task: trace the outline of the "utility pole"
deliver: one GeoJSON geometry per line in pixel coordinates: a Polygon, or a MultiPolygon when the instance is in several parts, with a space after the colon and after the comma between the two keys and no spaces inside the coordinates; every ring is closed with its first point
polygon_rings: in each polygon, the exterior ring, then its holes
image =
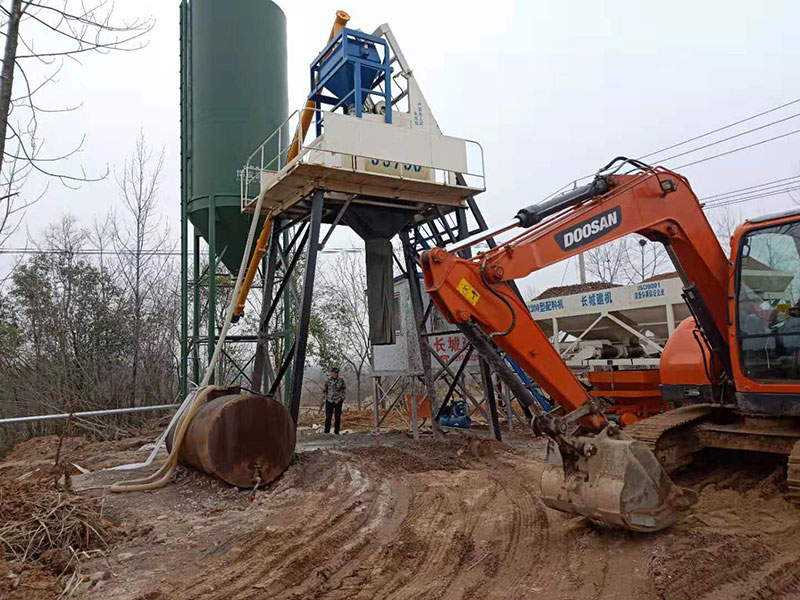
{"type": "Polygon", "coordinates": [[[581,284],[586,284],[586,274],[584,254],[582,251],[578,256],[579,268],[579,279],[581,284]]]}
{"type": "Polygon", "coordinates": [[[647,242],[644,238],[640,238],[638,243],[639,243],[641,251],[641,271],[642,283],[645,279],[645,247],[647,242]]]}

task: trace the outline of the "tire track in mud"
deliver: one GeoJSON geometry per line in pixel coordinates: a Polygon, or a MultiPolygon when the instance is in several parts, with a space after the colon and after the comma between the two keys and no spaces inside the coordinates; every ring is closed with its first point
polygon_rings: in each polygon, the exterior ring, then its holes
{"type": "Polygon", "coordinates": [[[592,600],[600,600],[604,597],[608,580],[608,577],[610,565],[610,560],[608,556],[608,549],[609,545],[605,539],[601,540],[602,547],[600,553],[601,564],[599,580],[595,585],[596,587],[592,600]]]}
{"type": "MultiPolygon", "coordinates": [[[[341,490],[337,494],[325,493],[329,490],[302,492],[315,496],[321,510],[292,515],[294,508],[291,504],[283,509],[281,517],[294,525],[285,529],[282,535],[267,535],[255,530],[253,538],[232,561],[226,560],[224,566],[226,581],[221,589],[217,587],[219,581],[214,577],[210,583],[201,578],[196,584],[185,588],[185,593],[173,597],[198,598],[219,598],[243,600],[279,594],[290,594],[295,588],[319,581],[323,583],[342,561],[357,551],[367,540],[362,536],[355,535],[361,530],[368,531],[366,526],[379,498],[378,490],[360,477],[355,481],[349,463],[339,463],[334,466],[334,476],[328,488],[341,490]]],[[[263,501],[270,502],[268,496],[263,501]]]]}
{"type": "Polygon", "coordinates": [[[543,600],[800,600],[800,511],[785,502],[784,463],[725,454],[707,455],[705,463],[675,475],[676,483],[694,488],[701,497],[691,516],[661,533],[641,535],[595,527],[580,517],[570,517],[544,507],[538,490],[544,452],[540,441],[508,436],[512,446],[496,444],[472,435],[451,435],[444,442],[353,434],[324,450],[302,452],[284,476],[256,495],[235,491],[196,473],[185,474],[169,486],[150,493],[107,497],[109,514],[119,519],[127,535],[111,544],[107,555],[88,562],[85,573],[112,570],[111,578],[86,593],[86,598],[122,600],[260,600],[268,598],[278,600],[520,600],[525,597],[543,600]]]}
{"type": "Polygon", "coordinates": [[[703,490],[695,515],[662,534],[640,535],[594,527],[583,518],[566,516],[543,506],[537,486],[543,463],[498,447],[477,457],[464,454],[455,443],[445,449],[429,441],[400,447],[318,451],[302,456],[286,478],[256,501],[249,532],[237,532],[226,553],[208,557],[181,582],[172,584],[162,598],[185,600],[197,598],[251,600],[266,598],[301,600],[429,600],[515,600],[523,598],[605,600],[624,598],[634,600],[788,600],[800,597],[800,511],[789,512],[780,496],[759,497],[763,490],[752,492],[717,488],[716,484],[736,484],[736,477],[725,474],[710,481],[696,480],[703,490]]]}
{"type": "MultiPolygon", "coordinates": [[[[298,553],[287,556],[278,569],[270,574],[270,587],[257,586],[271,594],[284,594],[290,597],[307,598],[320,597],[342,586],[341,570],[347,570],[348,565],[357,563],[363,550],[373,544],[372,535],[391,510],[393,499],[388,493],[388,488],[376,485],[374,481],[367,479],[353,489],[346,503],[338,504],[339,500],[335,497],[331,502],[337,509],[312,526],[304,528],[301,538],[302,550],[298,553]]],[[[348,461],[346,465],[352,489],[353,475],[358,473],[348,461]]]]}
{"type": "Polygon", "coordinates": [[[472,596],[494,598],[512,598],[523,597],[531,586],[536,586],[535,578],[544,565],[549,546],[549,522],[544,507],[539,498],[532,494],[532,487],[537,485],[535,477],[521,469],[516,470],[512,469],[502,477],[492,474],[490,478],[500,490],[498,502],[503,506],[507,506],[510,521],[494,533],[505,541],[502,552],[496,555],[492,565],[483,570],[485,577],[469,591],[472,596]]]}
{"type": "MultiPolygon", "coordinates": [[[[445,491],[443,504],[437,510],[423,514],[412,509],[415,523],[428,521],[428,534],[433,539],[437,531],[440,539],[431,543],[438,548],[426,556],[425,568],[417,574],[415,586],[395,592],[390,598],[401,600],[416,598],[515,598],[524,596],[525,586],[546,548],[549,536],[547,529],[548,523],[543,506],[530,492],[530,478],[520,478],[525,472],[508,470],[501,476],[491,469],[463,471],[452,480],[448,478],[432,486],[440,492],[445,491]],[[514,483],[514,478],[521,479],[521,484],[514,483]]],[[[430,506],[423,490],[417,497],[430,506]]],[[[430,485],[426,478],[417,483],[430,485]]]]}
{"type": "Polygon", "coordinates": [[[663,600],[696,600],[771,599],[780,597],[776,592],[794,589],[797,593],[796,577],[780,580],[775,576],[783,573],[783,563],[775,560],[775,553],[757,539],[744,539],[731,536],[721,543],[693,536],[693,548],[686,548],[685,552],[656,584],[663,600]]]}
{"type": "Polygon", "coordinates": [[[336,460],[335,473],[317,488],[294,490],[297,482],[290,479],[261,501],[268,507],[271,499],[281,518],[268,514],[268,534],[255,534],[234,553],[207,562],[205,571],[225,570],[225,583],[197,578],[186,586],[175,586],[168,597],[246,600],[258,598],[383,598],[397,600],[459,598],[520,598],[545,557],[550,536],[548,515],[531,486],[535,483],[528,469],[505,468],[500,476],[484,465],[443,470],[410,469],[405,473],[343,453],[334,457],[317,456],[313,459],[336,460]],[[271,523],[288,519],[296,504],[300,522],[277,532],[271,523]],[[307,504],[317,504],[320,510],[307,514],[307,504]]]}
{"type": "Polygon", "coordinates": [[[350,543],[352,550],[325,564],[320,570],[325,573],[324,581],[315,583],[310,578],[307,584],[287,591],[304,598],[346,598],[371,597],[366,594],[372,586],[370,581],[372,577],[371,568],[364,570],[362,565],[373,565],[376,554],[396,536],[402,523],[408,514],[409,496],[404,485],[394,480],[380,484],[376,502],[353,535],[353,539],[350,543]]]}
{"type": "Polygon", "coordinates": [[[743,590],[728,590],[721,588],[715,596],[719,598],[730,598],[734,600],[795,600],[800,597],[800,557],[770,565],[753,573],[746,581],[747,589],[743,590]]]}

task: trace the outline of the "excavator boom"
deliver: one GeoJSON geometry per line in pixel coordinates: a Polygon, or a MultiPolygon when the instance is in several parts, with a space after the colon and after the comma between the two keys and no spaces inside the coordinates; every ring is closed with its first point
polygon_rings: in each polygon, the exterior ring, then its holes
{"type": "MultiPolygon", "coordinates": [[[[725,323],[727,295],[727,260],[687,180],[676,173],[619,157],[603,169],[592,183],[545,202],[519,210],[513,222],[500,228],[524,227],[522,234],[475,258],[461,258],[457,253],[471,243],[463,242],[449,250],[434,248],[420,256],[426,290],[445,318],[459,327],[481,355],[492,363],[518,397],[536,411],[537,405],[497,358],[497,347],[511,357],[558,405],[557,410],[535,416],[534,427],[553,438],[560,452],[562,466],[550,466],[542,476],[542,492],[546,505],[638,531],[655,531],[674,523],[697,500],[693,492],[676,487],[645,444],[632,440],[603,416],[604,404],[591,396],[553,347],[508,282],[634,232],[664,244],[684,283],[684,297],[716,356],[728,357],[725,323]],[[626,175],[606,174],[612,166],[616,171],[627,162],[640,172],[626,175]]],[[[497,232],[485,232],[472,243],[497,232]]]]}

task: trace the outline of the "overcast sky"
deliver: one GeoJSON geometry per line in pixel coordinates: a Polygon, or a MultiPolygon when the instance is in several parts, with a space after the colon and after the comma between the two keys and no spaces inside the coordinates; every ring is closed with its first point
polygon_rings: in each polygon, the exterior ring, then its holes
{"type": "MultiPolygon", "coordinates": [[[[278,3],[287,14],[290,108],[300,107],[307,93],[308,66],[325,41],[337,7],[351,13],[351,27],[371,31],[383,22],[389,22],[445,134],[478,140],[486,151],[487,191],[478,198],[489,224],[507,221],[520,207],[539,200],[576,177],[590,173],[617,155],[639,156],[800,97],[798,25],[800,21],[800,1],[674,1],[670,3],[589,0],[520,2],[501,0],[490,2],[408,0],[400,5],[352,0],[340,2],[285,0],[278,3]]],[[[166,151],[160,198],[162,213],[177,234],[179,227],[179,65],[178,4],[177,0],[117,0],[120,16],[151,15],[157,20],[147,48],[138,52],[86,57],[81,65],[68,64],[45,97],[53,105],[84,103],[77,112],[47,117],[41,126],[51,152],[64,151],[86,134],[85,151],[65,169],[84,166],[90,174],[121,167],[141,129],[152,146],[166,151]]],[[[684,169],[699,197],[800,174],[800,134],[684,169]]],[[[35,234],[66,211],[87,222],[119,201],[113,178],[72,191],[55,184],[25,220],[26,229],[35,234]]],[[[672,167],[800,128],[800,117],[665,164],[672,167]]],[[[533,277],[536,289],[576,281],[575,268],[560,264],[533,277]]],[[[790,206],[791,198],[785,195],[740,206],[744,217],[790,206]]],[[[800,113],[800,103],[709,140],[800,113]]],[[[332,243],[338,246],[359,243],[342,231],[332,243]]]]}

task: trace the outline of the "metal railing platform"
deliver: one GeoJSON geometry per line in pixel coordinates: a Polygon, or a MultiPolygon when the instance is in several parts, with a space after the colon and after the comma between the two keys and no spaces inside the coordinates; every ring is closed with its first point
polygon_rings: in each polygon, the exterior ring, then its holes
{"type": "MultiPolygon", "coordinates": [[[[382,199],[390,206],[399,206],[414,210],[422,210],[431,206],[449,208],[464,207],[467,199],[485,191],[483,151],[478,142],[463,140],[465,146],[471,148],[480,165],[476,172],[458,172],[443,168],[432,161],[417,161],[413,164],[399,160],[390,160],[386,155],[379,157],[325,148],[325,133],[309,143],[300,146],[297,157],[285,164],[285,160],[294,137],[288,135],[290,121],[298,119],[300,111],[295,111],[249,158],[240,174],[242,211],[252,213],[259,197],[263,195],[262,212],[281,214],[308,197],[316,189],[321,189],[334,198],[339,195],[352,201],[379,204],[382,199]]],[[[322,112],[323,119],[330,113],[322,112]]]]}

